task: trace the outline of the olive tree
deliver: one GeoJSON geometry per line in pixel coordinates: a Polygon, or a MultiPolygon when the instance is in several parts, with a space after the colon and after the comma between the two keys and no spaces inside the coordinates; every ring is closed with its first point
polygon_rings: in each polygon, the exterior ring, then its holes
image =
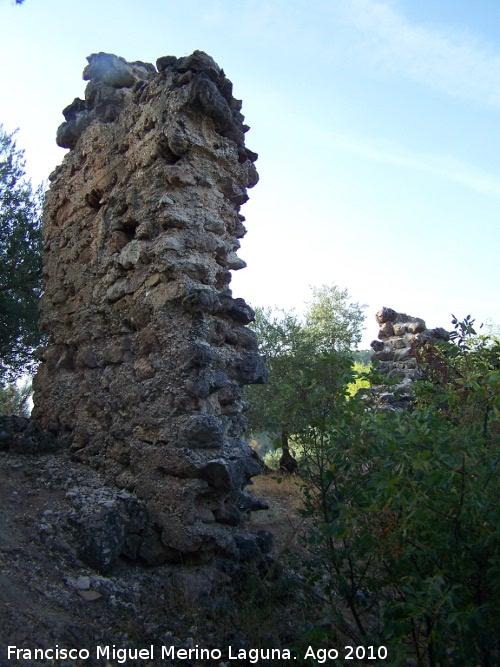
{"type": "Polygon", "coordinates": [[[317,387],[309,386],[310,397],[316,396],[312,403],[321,412],[324,400],[335,401],[338,388],[346,383],[346,372],[350,373],[352,364],[349,352],[359,343],[363,321],[363,306],[351,302],[348,292],[337,287],[324,285],[313,290],[313,299],[308,305],[304,318],[300,318],[295,313],[277,309],[256,308],[256,318],[253,327],[258,336],[262,353],[266,355],[269,377],[267,385],[250,387],[245,392],[252,407],[249,413],[249,426],[252,431],[266,431],[271,434],[277,446],[281,446],[283,450],[281,465],[290,471],[295,468],[296,464],[290,454],[290,440],[303,427],[305,415],[298,405],[303,405],[303,393],[319,368],[327,386],[326,393],[320,396],[317,387]],[[340,371],[342,376],[342,383],[338,383],[340,371]]]}
{"type": "Polygon", "coordinates": [[[42,288],[41,188],[34,192],[30,182],[26,177],[23,151],[17,148],[12,134],[8,134],[0,124],[0,381],[11,380],[32,369],[34,365],[34,349],[40,344],[42,337],[38,328],[38,304],[42,288]]]}

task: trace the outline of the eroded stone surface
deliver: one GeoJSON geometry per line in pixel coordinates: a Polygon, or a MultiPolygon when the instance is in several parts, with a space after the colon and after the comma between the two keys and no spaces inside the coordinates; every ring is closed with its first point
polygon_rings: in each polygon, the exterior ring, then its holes
{"type": "Polygon", "coordinates": [[[246,327],[255,314],[243,299],[232,298],[229,273],[246,265],[237,255],[239,240],[246,232],[239,207],[248,199],[247,189],[257,183],[256,154],[245,148],[241,102],[232,97],[232,84],[212,58],[198,51],[185,58],[163,57],[153,66],[102,53],[90,56],[83,75],[88,82],[84,100],[77,99],[63,111],[66,120],[57,132],[58,145],[72,149],[52,175],[44,215],[45,286],[40,324],[49,334],[49,345],[40,351],[41,364],[35,380],[35,419],[84,462],[93,466],[119,487],[135,493],[145,504],[167,553],[209,555],[216,552],[234,556],[249,537],[241,530],[244,518],[242,490],[260,469],[241,437],[246,427],[241,386],[266,381],[266,369],[253,332],[246,327]]]}

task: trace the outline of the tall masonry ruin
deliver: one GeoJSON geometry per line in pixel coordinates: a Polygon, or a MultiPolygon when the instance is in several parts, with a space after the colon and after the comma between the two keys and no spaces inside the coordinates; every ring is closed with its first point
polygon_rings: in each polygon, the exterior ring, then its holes
{"type": "Polygon", "coordinates": [[[88,81],[84,100],[77,99],[63,111],[66,120],[57,131],[57,144],[70,150],[51,176],[44,217],[45,285],[41,314],[42,328],[49,333],[49,345],[40,351],[41,364],[35,380],[34,418],[82,461],[98,470],[112,483],[135,494],[146,503],[151,524],[167,557],[191,555],[204,558],[216,552],[238,558],[265,547],[265,536],[245,530],[245,514],[263,505],[243,489],[260,470],[242,436],[246,427],[242,386],[266,381],[265,362],[258,352],[256,335],[247,327],[255,314],[242,298],[233,298],[230,288],[231,272],[246,265],[236,254],[245,231],[240,207],[247,199],[247,189],[257,184],[256,154],[245,147],[241,102],[232,96],[232,84],[212,58],[197,50],[187,58],[161,57],[155,66],[102,53],[90,56],[82,78],[88,81]]]}
{"type": "Polygon", "coordinates": [[[399,408],[410,406],[414,398],[412,386],[414,381],[426,378],[427,372],[418,361],[419,351],[426,345],[435,345],[436,341],[449,341],[449,333],[443,328],[427,329],[424,319],[397,312],[390,308],[384,307],[376,313],[376,320],[380,327],[378,339],[371,342],[373,353],[371,360],[378,363],[378,371],[392,383],[389,387],[385,384],[372,385],[371,390],[377,397],[379,405],[399,408]]]}

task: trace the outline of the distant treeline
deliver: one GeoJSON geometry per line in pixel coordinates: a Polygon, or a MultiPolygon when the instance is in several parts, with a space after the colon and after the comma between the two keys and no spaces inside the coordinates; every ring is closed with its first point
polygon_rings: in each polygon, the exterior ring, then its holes
{"type": "Polygon", "coordinates": [[[354,361],[360,363],[364,365],[369,365],[371,361],[371,357],[373,353],[373,350],[357,350],[352,352],[352,354],[354,361]]]}

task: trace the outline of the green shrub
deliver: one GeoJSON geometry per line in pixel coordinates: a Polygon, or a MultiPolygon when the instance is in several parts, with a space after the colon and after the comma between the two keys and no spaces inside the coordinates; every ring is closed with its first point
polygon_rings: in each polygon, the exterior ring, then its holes
{"type": "Polygon", "coordinates": [[[411,412],[381,412],[370,409],[358,396],[348,399],[340,387],[333,396],[318,365],[313,378],[305,377],[301,412],[304,418],[300,439],[304,452],[302,470],[308,529],[304,539],[309,553],[302,570],[308,590],[323,602],[324,614],[305,640],[341,642],[388,647],[389,654],[385,664],[451,665],[500,665],[500,476],[500,347],[496,341],[476,338],[470,317],[457,327],[453,342],[440,347],[430,346],[420,351],[420,362],[429,366],[429,380],[417,386],[417,400],[411,412]]]}

